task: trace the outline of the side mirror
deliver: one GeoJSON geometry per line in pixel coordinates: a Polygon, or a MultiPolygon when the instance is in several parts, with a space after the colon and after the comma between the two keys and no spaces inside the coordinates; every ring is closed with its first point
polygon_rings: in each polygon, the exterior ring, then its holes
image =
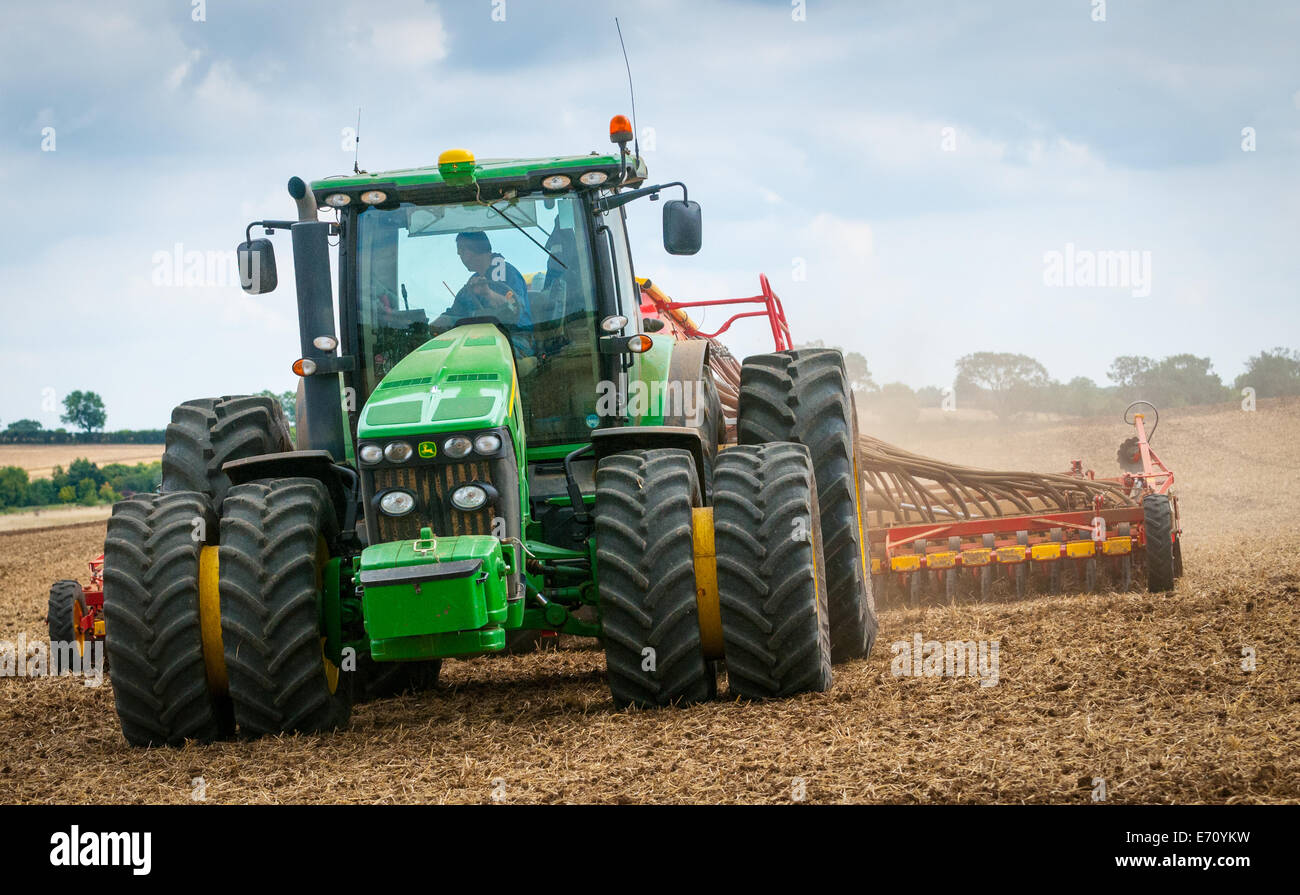
{"type": "Polygon", "coordinates": [[[261,238],[242,243],[236,248],[241,285],[245,292],[255,295],[272,292],[278,283],[273,245],[269,239],[261,238]]]}
{"type": "Polygon", "coordinates": [[[699,203],[686,200],[669,200],[664,202],[663,213],[663,236],[664,248],[670,255],[693,255],[700,250],[702,239],[701,209],[699,203]]]}

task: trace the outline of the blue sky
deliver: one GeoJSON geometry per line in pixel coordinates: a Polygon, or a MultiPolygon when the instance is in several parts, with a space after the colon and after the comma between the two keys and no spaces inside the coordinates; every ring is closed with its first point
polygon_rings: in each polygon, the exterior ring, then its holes
{"type": "MultiPolygon", "coordinates": [[[[1278,344],[1300,348],[1300,8],[1291,4],[1109,1],[1099,22],[1094,0],[987,3],[807,3],[801,22],[789,2],[548,2],[521,0],[490,1],[329,3],[208,1],[198,22],[191,0],[88,5],[54,0],[7,9],[8,50],[0,60],[0,198],[5,214],[0,266],[5,325],[0,331],[0,426],[23,416],[58,426],[50,399],[87,387],[105,396],[111,428],[161,426],[181,399],[292,386],[297,337],[287,240],[280,243],[281,289],[267,296],[247,297],[235,285],[161,286],[153,282],[158,253],[230,251],[251,219],[293,214],[283,183],[351,169],[341,136],[362,106],[361,164],[371,171],[429,163],[453,145],[489,158],[605,149],[608,117],[630,108],[612,15],[620,15],[636,82],[638,123],[652,179],[684,179],[705,211],[705,247],[697,257],[672,259],[661,251],[657,205],[630,205],[637,269],[680,299],[751,295],[765,271],[784,300],[796,334],[865,353],[877,382],[948,385],[957,356],[981,349],[1033,354],[1059,379],[1088,376],[1100,382],[1115,355],[1196,352],[1231,380],[1247,356],[1278,344]],[[1149,294],[1137,298],[1131,284],[1061,287],[1044,282],[1045,255],[1070,252],[1136,252],[1150,260],[1149,294]],[[1243,151],[1243,128],[1253,128],[1255,151],[1243,151]],[[46,128],[54,128],[54,151],[42,151],[46,128]]],[[[739,325],[730,343],[738,355],[765,350],[764,329],[739,325]]]]}

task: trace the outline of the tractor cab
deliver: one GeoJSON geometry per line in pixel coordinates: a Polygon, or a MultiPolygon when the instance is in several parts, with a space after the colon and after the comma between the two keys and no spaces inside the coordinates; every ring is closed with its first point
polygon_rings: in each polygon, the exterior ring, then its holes
{"type": "Polygon", "coordinates": [[[596,417],[597,382],[603,378],[599,342],[601,312],[595,262],[584,201],[574,195],[537,194],[489,203],[414,204],[406,201],[391,209],[365,208],[356,215],[356,362],[361,394],[369,398],[399,362],[422,346],[468,323],[492,323],[509,343],[524,409],[523,423],[531,445],[561,444],[585,441],[596,417]],[[561,389],[541,387],[551,378],[565,383],[561,389]]]}

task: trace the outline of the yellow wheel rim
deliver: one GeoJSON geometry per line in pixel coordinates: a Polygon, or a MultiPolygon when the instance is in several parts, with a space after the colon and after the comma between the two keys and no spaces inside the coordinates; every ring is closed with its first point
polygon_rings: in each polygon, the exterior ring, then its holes
{"type": "Polygon", "coordinates": [[[699,507],[692,509],[692,526],[695,579],[697,598],[697,614],[701,638],[701,649],[706,659],[718,659],[724,657],[724,646],[719,601],[713,507],[699,507]]]}
{"type": "Polygon", "coordinates": [[[205,546],[200,549],[199,564],[199,615],[201,644],[209,690],[213,695],[225,695],[228,691],[228,680],[222,636],[219,591],[219,554],[217,546],[205,546]]]}
{"type": "MultiPolygon", "coordinates": [[[[322,659],[329,691],[332,695],[337,691],[340,675],[340,668],[327,657],[326,652],[327,637],[320,637],[322,659]]],[[[316,570],[316,587],[318,593],[323,593],[323,571],[330,558],[327,543],[323,537],[318,536],[317,543],[316,570]]]]}
{"type": "Polygon", "coordinates": [[[83,614],[80,600],[74,600],[72,607],[73,633],[78,655],[84,658],[85,652],[84,639],[84,631],[82,627],[83,614]]]}

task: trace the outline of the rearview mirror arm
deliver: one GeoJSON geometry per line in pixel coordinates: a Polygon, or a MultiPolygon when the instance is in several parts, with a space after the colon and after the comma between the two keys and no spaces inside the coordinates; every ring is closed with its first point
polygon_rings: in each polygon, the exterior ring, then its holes
{"type": "MultiPolygon", "coordinates": [[[[298,222],[294,221],[274,220],[251,221],[246,228],[246,242],[252,242],[251,231],[253,227],[258,226],[262,227],[267,235],[273,234],[275,230],[280,229],[288,230],[298,222]]],[[[331,235],[338,235],[338,226],[331,222],[331,235]]]]}

